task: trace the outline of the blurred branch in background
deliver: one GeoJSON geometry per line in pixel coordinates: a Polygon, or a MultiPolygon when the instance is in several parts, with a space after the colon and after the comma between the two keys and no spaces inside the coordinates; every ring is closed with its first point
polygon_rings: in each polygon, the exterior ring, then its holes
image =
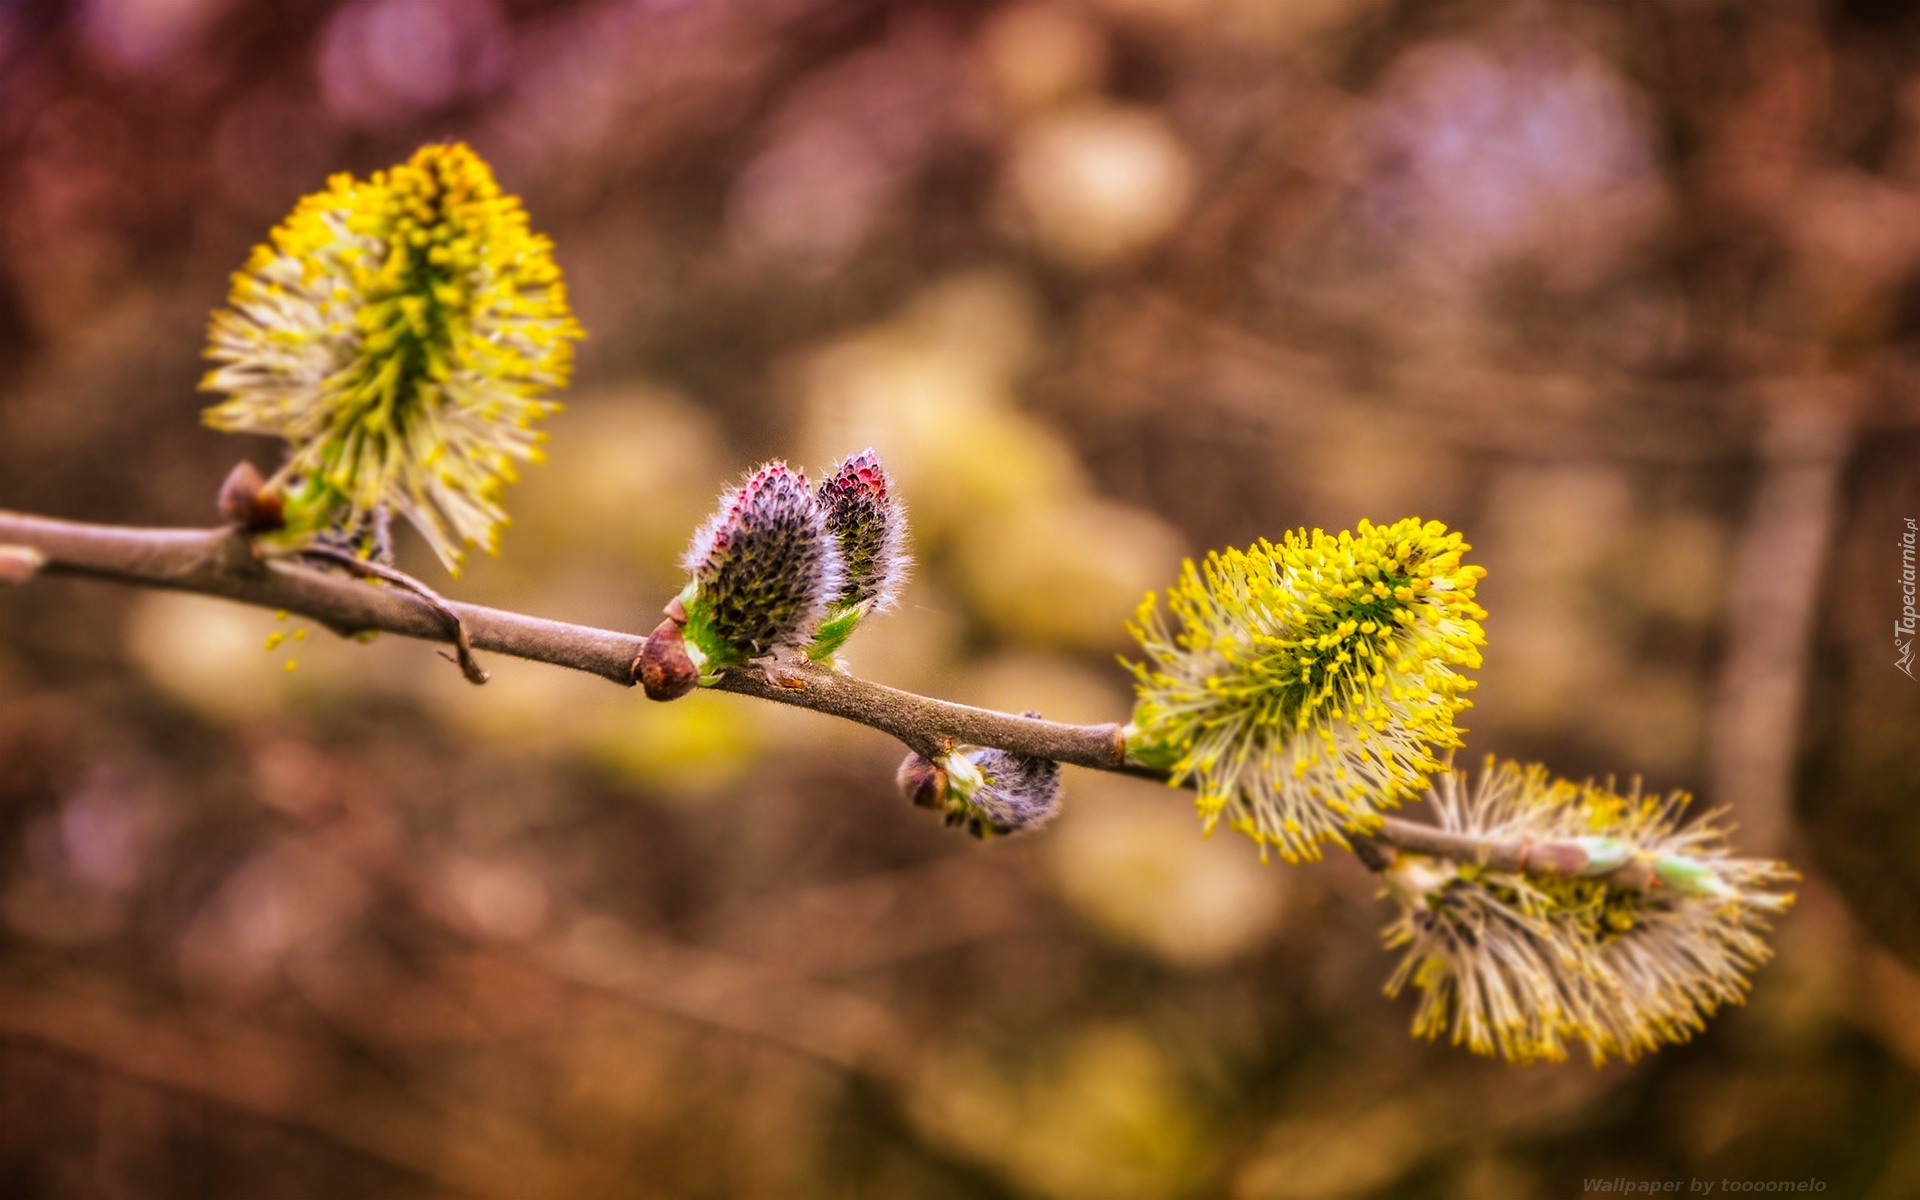
{"type": "Polygon", "coordinates": [[[1730,585],[1725,652],[1709,735],[1711,794],[1734,809],[1746,840],[1757,853],[1777,852],[1788,838],[1791,818],[1791,793],[1818,596],[1838,515],[1841,480],[1853,441],[1855,416],[1864,406],[1859,380],[1814,376],[1804,380],[1773,380],[1762,385],[1759,474],[1737,542],[1730,585]]]}

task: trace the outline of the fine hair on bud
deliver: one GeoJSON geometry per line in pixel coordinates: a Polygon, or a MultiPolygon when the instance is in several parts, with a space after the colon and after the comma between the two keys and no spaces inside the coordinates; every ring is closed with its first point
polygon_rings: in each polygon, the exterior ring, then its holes
{"type": "MultiPolygon", "coordinates": [[[[1047,759],[1022,756],[991,747],[961,747],[934,763],[944,773],[946,788],[944,806],[947,826],[963,828],[978,839],[1009,835],[1038,829],[1059,814],[1062,800],[1060,764],[1047,759]]],[[[906,783],[910,761],[902,766],[902,784],[906,783]]],[[[1037,719],[1040,714],[1029,711],[1024,716],[1037,719]]]]}
{"type": "Polygon", "coordinates": [[[1381,812],[1417,795],[1446,752],[1462,743],[1455,719],[1474,684],[1464,673],[1480,665],[1484,612],[1473,599],[1482,568],[1463,564],[1466,542],[1440,522],[1409,518],[1384,527],[1362,520],[1352,532],[1296,531],[1275,544],[1211,553],[1199,567],[1190,561],[1166,598],[1171,625],[1149,594],[1132,627],[1147,660],[1133,665],[1138,699],[1126,742],[1131,762],[1168,771],[1172,784],[1195,788],[1199,814],[1209,830],[1220,820],[1289,860],[1318,857],[1322,843],[1378,828],[1381,812]]]}
{"type": "Polygon", "coordinates": [[[982,782],[956,806],[948,807],[947,824],[964,828],[975,837],[1003,836],[1035,830],[1053,820],[1060,812],[1062,793],[1059,764],[1049,760],[1018,756],[1002,750],[985,748],[968,755],[982,782]]]}
{"type": "Polygon", "coordinates": [[[844,584],[844,571],[839,546],[829,531],[826,512],[803,474],[776,460],[764,464],[722,497],[717,511],[697,532],[684,561],[693,578],[682,599],[687,614],[686,638],[699,651],[708,672],[780,650],[806,646],[844,584]]]}
{"type": "Polygon", "coordinates": [[[1405,946],[1405,954],[1387,989],[1391,995],[1410,984],[1421,994],[1413,1032],[1521,1063],[1565,1060],[1570,1045],[1583,1042],[1596,1065],[1613,1056],[1628,1060],[1689,1038],[1724,1004],[1743,1001],[1750,973],[1772,955],[1764,939],[1772,919],[1794,900],[1783,887],[1797,876],[1781,863],[1735,856],[1717,812],[1683,824],[1688,799],[1682,792],[1660,797],[1555,779],[1542,767],[1488,761],[1475,782],[1451,771],[1437,779],[1430,798],[1442,829],[1525,845],[1581,847],[1567,861],[1589,861],[1577,874],[1509,871],[1401,853],[1382,878],[1402,912],[1386,932],[1389,946],[1405,946]]]}
{"type": "Polygon", "coordinates": [[[863,604],[868,611],[884,611],[892,607],[912,564],[906,549],[906,515],[889,476],[874,450],[870,447],[838,464],[819,485],[818,497],[827,514],[828,526],[839,546],[844,566],[842,585],[833,603],[840,609],[863,604]]]}

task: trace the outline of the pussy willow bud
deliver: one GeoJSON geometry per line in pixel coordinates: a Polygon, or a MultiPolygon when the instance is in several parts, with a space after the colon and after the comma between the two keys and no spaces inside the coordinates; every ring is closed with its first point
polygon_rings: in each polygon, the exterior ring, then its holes
{"type": "Polygon", "coordinates": [[[1454,717],[1470,704],[1465,671],[1480,666],[1483,612],[1473,599],[1482,568],[1462,564],[1467,545],[1441,523],[1410,518],[1385,527],[1361,521],[1354,532],[1297,531],[1276,544],[1211,553],[1198,569],[1190,561],[1167,597],[1175,628],[1171,630],[1149,595],[1132,629],[1148,658],[1135,666],[1137,702],[1127,741],[1130,758],[1196,790],[1198,810],[1209,830],[1219,819],[1290,860],[1319,857],[1321,844],[1378,828],[1381,811],[1414,794],[1440,766],[1438,755],[1461,743],[1454,717]]]}
{"type": "Polygon", "coordinates": [[[725,494],[715,515],[698,531],[684,561],[694,578],[681,598],[687,614],[685,636],[698,652],[696,661],[707,673],[785,648],[806,646],[843,586],[844,574],[838,545],[828,529],[827,516],[803,475],[777,460],[754,471],[743,484],[725,494]]]}
{"type": "Polygon", "coordinates": [[[904,507],[894,494],[893,483],[871,447],[843,461],[820,485],[817,495],[827,512],[828,524],[840,547],[845,570],[841,589],[834,602],[839,605],[866,604],[870,611],[882,611],[892,606],[911,563],[905,550],[906,526],[904,507]]]}
{"type": "Polygon", "coordinates": [[[1019,756],[995,748],[968,746],[931,761],[911,751],[901,763],[896,780],[904,798],[917,806],[943,810],[948,827],[962,827],[979,839],[1036,829],[1057,816],[1061,806],[1060,767],[1055,761],[1019,756]]]}
{"type": "MultiPolygon", "coordinates": [[[[982,748],[964,755],[980,777],[980,784],[960,796],[959,806],[949,806],[947,824],[961,826],[976,837],[1012,834],[1034,830],[1053,820],[1060,812],[1062,795],[1059,764],[1048,760],[1022,757],[998,749],[982,748]]],[[[951,790],[961,792],[960,778],[956,774],[951,790]]]]}
{"type": "Polygon", "coordinates": [[[282,528],[285,523],[283,500],[277,493],[269,489],[264,479],[250,462],[243,461],[232,469],[224,481],[217,496],[217,508],[221,515],[247,532],[255,534],[269,532],[282,528]]]}
{"type": "Polygon", "coordinates": [[[323,191],[304,198],[234,277],[229,306],[213,315],[206,355],[217,363],[201,386],[228,396],[204,415],[219,430],[277,435],[289,443],[288,459],[271,484],[286,499],[288,538],[328,532],[359,538],[381,509],[395,512],[414,524],[450,571],[456,569],[469,545],[495,551],[506,516],[499,498],[521,464],[543,458],[534,424],[560,407],[544,397],[568,381],[573,343],[580,338],[548,240],[531,232],[519,201],[501,191],[487,165],[464,145],[434,145],[365,181],[338,174],[323,191]]]}
{"type": "Polygon", "coordinates": [[[893,483],[871,447],[839,464],[819,486],[818,497],[827,514],[828,526],[839,547],[844,569],[842,585],[808,653],[816,659],[826,659],[839,649],[867,614],[891,608],[911,566],[906,550],[906,523],[904,507],[894,494],[893,483]]]}

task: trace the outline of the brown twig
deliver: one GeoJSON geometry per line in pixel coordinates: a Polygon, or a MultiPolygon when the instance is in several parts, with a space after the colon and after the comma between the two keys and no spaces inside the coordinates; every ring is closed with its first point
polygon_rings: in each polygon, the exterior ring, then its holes
{"type": "MultiPolygon", "coordinates": [[[[0,510],[0,543],[32,548],[47,560],[41,574],[77,574],[137,585],[193,592],[305,616],[341,634],[377,631],[446,644],[451,639],[444,615],[422,597],[400,589],[375,587],[287,559],[258,560],[247,538],[233,529],[191,530],[131,528],[63,521],[0,510]]],[[[645,640],[640,636],[565,623],[446,600],[442,605],[463,623],[473,648],[581,670],[629,687],[632,663],[645,640]]]]}
{"type": "Polygon", "coordinates": [[[892,735],[912,749],[926,757],[947,754],[957,745],[991,746],[1017,754],[1103,770],[1119,770],[1126,764],[1122,729],[1118,724],[1075,725],[999,712],[920,696],[811,664],[782,664],[773,675],[754,667],[726,671],[715,688],[845,718],[892,735]]]}
{"type": "Polygon", "coordinates": [[[1574,840],[1541,840],[1491,837],[1460,832],[1398,818],[1384,818],[1382,828],[1373,834],[1349,837],[1355,854],[1369,870],[1380,872],[1393,866],[1401,854],[1414,854],[1481,866],[1496,871],[1558,878],[1603,877],[1615,884],[1640,891],[1652,891],[1662,886],[1651,865],[1636,856],[1609,871],[1590,871],[1591,858],[1586,848],[1574,840]]]}
{"type": "MultiPolygon", "coordinates": [[[[644,637],[443,600],[417,582],[366,571],[400,587],[377,588],[285,558],[261,560],[238,529],[190,530],[144,529],[66,522],[0,510],[0,544],[31,548],[46,561],[41,574],[80,574],[143,586],[189,591],[303,615],[345,635],[374,630],[431,641],[476,648],[579,670],[631,687],[644,637]]],[[[1074,725],[983,709],[916,695],[800,660],[770,671],[756,664],[727,670],[714,688],[840,717],[889,734],[925,757],[947,754],[959,745],[989,746],[1025,756],[1167,781],[1168,774],[1127,761],[1122,727],[1116,724],[1074,725]]],[[[1504,869],[1554,875],[1578,874],[1587,866],[1585,852],[1571,843],[1531,843],[1476,837],[1398,818],[1387,818],[1379,829],[1355,843],[1362,860],[1376,871],[1390,865],[1396,852],[1417,853],[1504,869]]],[[[1613,876],[1629,886],[1643,886],[1631,865],[1613,876]]]]}

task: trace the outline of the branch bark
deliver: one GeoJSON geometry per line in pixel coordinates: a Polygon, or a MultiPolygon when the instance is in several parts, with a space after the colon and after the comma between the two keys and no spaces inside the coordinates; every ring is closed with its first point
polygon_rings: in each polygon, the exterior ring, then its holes
{"type": "Polygon", "coordinates": [[[1103,770],[1120,770],[1126,765],[1122,727],[1117,724],[1074,725],[1009,714],[920,696],[821,667],[783,665],[766,672],[752,668],[728,671],[716,685],[717,689],[804,708],[851,720],[890,734],[926,758],[948,753],[957,745],[991,746],[1017,754],[1103,770]]]}
{"type": "MultiPolygon", "coordinates": [[[[450,601],[440,608],[412,591],[259,554],[253,541],[237,528],[203,529],[134,528],[65,521],[0,510],[0,549],[17,547],[43,560],[38,571],[20,579],[56,574],[82,575],[134,585],[187,591],[305,616],[345,636],[373,630],[438,643],[456,643],[458,634],[444,616],[451,611],[465,627],[473,648],[579,670],[631,687],[645,637],[450,601]]],[[[715,689],[821,712],[886,732],[925,757],[942,755],[961,745],[991,746],[1011,753],[1167,781],[1169,775],[1128,762],[1120,724],[1074,725],[982,709],[909,693],[805,662],[736,668],[723,674],[715,689]]],[[[1571,843],[1527,843],[1478,838],[1399,818],[1387,818],[1379,831],[1353,839],[1361,860],[1376,871],[1389,866],[1400,851],[1505,869],[1555,875],[1578,874],[1586,854],[1571,843]]],[[[1636,876],[1630,869],[1616,874],[1621,883],[1637,887],[1636,876]]]]}
{"type": "MultiPolygon", "coordinates": [[[[63,521],[0,510],[0,544],[31,548],[46,560],[40,574],[77,574],[137,585],[193,592],[305,616],[345,636],[371,630],[446,644],[456,640],[442,614],[429,602],[411,592],[258,555],[249,539],[232,528],[201,530],[132,528],[63,521]]],[[[464,623],[473,647],[592,673],[627,687],[632,683],[631,665],[644,642],[642,637],[449,601],[445,606],[464,623]]]]}

